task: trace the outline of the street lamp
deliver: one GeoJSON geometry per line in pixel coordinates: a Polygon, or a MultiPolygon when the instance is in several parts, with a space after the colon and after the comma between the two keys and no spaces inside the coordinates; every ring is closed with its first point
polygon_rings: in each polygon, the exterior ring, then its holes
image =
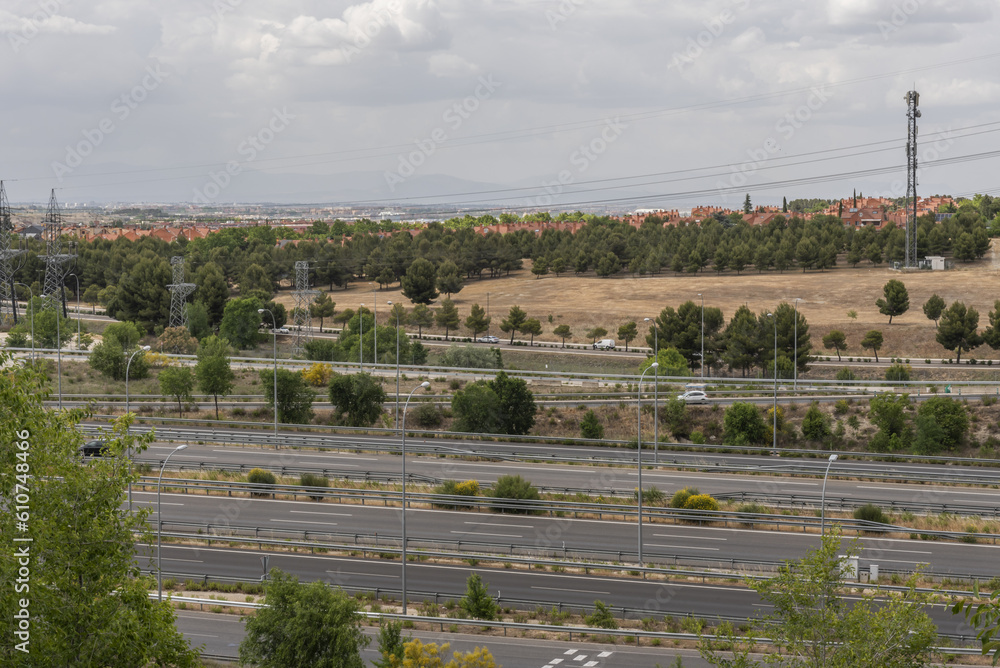
{"type": "Polygon", "coordinates": [[[821,500],[821,540],[825,533],[825,493],[827,478],[832,465],[838,458],[838,454],[831,454],[828,459],[828,463],[824,477],[821,500]]]}
{"type": "Polygon", "coordinates": [[[268,309],[260,308],[257,312],[262,315],[265,311],[271,316],[272,322],[273,356],[273,397],[275,449],[278,449],[277,434],[278,415],[277,400],[277,375],[276,336],[276,320],[274,314],[268,309]]]}
{"type": "Polygon", "coordinates": [[[767,316],[773,318],[774,328],[774,356],[773,360],[774,374],[774,393],[772,415],[773,413],[773,441],[772,448],[775,452],[777,448],[777,408],[776,404],[777,396],[777,339],[776,316],[772,313],[768,313],[767,316]]]}
{"type": "MultiPolygon", "coordinates": [[[[133,359],[138,353],[151,350],[149,345],[137,348],[130,356],[127,362],[125,379],[126,401],[126,407],[125,411],[126,415],[130,412],[129,379],[130,375],[130,366],[133,359]]],[[[130,477],[128,495],[129,511],[132,512],[132,492],[131,479],[130,477]]],[[[130,443],[128,452],[129,468],[131,473],[132,460],[131,451],[131,445],[130,443]]],[[[125,431],[127,435],[130,428],[130,424],[125,431]]]]}
{"type": "Polygon", "coordinates": [[[430,386],[429,382],[425,381],[411,390],[405,402],[402,418],[401,433],[401,444],[402,488],[401,493],[402,511],[402,610],[405,615],[407,608],[407,599],[406,576],[407,552],[406,517],[406,477],[405,440],[406,436],[405,429],[406,409],[407,411],[409,401],[415,391],[420,388],[426,388],[430,386]]]}
{"type": "Polygon", "coordinates": [[[31,341],[32,351],[31,356],[33,365],[35,361],[35,344],[34,321],[34,313],[33,292],[29,286],[23,283],[15,282],[14,286],[20,285],[28,289],[30,297],[29,303],[31,308],[31,341]]]}
{"type": "Polygon", "coordinates": [[[374,345],[374,360],[375,370],[377,371],[378,358],[377,351],[377,292],[373,289],[373,323],[374,345]]]}
{"type": "MultiPolygon", "coordinates": [[[[658,464],[658,370],[654,370],[654,465],[658,464]]],[[[657,362],[656,366],[658,367],[658,330],[653,319],[646,317],[643,322],[653,322],[654,340],[654,362],[657,362]]]]}
{"type": "MultiPolygon", "coordinates": [[[[396,310],[396,328],[395,332],[396,344],[396,352],[395,356],[396,360],[396,382],[395,405],[395,413],[394,424],[399,424],[399,405],[398,401],[399,395],[400,373],[399,350],[399,310],[396,310]]],[[[387,301],[388,305],[393,306],[393,301],[387,301]]]]}
{"type": "Polygon", "coordinates": [[[63,406],[62,401],[62,388],[61,359],[61,350],[62,346],[61,339],[61,331],[60,322],[63,316],[61,307],[54,307],[57,330],[57,377],[58,381],[59,409],[61,410],[63,406]]]}
{"type": "Polygon", "coordinates": [[[162,463],[160,469],[157,486],[157,518],[158,522],[157,541],[157,561],[158,583],[158,601],[162,602],[162,581],[161,558],[162,517],[161,510],[161,484],[163,472],[166,464],[170,457],[175,453],[188,447],[185,443],[173,449],[166,457],[162,463]]]}
{"type": "Polygon", "coordinates": [[[363,371],[363,310],[366,304],[361,303],[358,311],[360,332],[359,339],[359,371],[363,371]]]}
{"type": "Polygon", "coordinates": [[[638,520],[638,563],[642,565],[642,496],[643,492],[642,483],[642,456],[641,421],[641,387],[643,378],[647,372],[651,369],[655,371],[658,367],[658,362],[654,361],[651,366],[644,370],[640,377],[637,395],[637,457],[638,479],[638,492],[637,496],[638,502],[637,510],[638,520]]]}
{"type": "Polygon", "coordinates": [[[794,301],[794,326],[793,355],[793,392],[797,391],[797,349],[798,345],[797,332],[797,302],[802,299],[797,297],[794,301]]]}
{"type": "Polygon", "coordinates": [[[80,290],[80,285],[78,276],[75,274],[70,274],[76,281],[77,291],[76,289],[77,301],[77,349],[80,349],[81,345],[81,341],[80,337],[81,333],[80,329],[81,315],[80,290]]]}
{"type": "Polygon", "coordinates": [[[704,298],[702,293],[698,293],[698,295],[701,299],[701,352],[700,357],[701,379],[704,380],[704,364],[705,366],[704,357],[704,298]]]}

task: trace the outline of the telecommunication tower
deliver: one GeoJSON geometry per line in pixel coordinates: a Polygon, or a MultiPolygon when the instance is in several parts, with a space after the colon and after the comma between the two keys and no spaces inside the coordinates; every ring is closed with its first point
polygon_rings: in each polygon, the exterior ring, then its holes
{"type": "Polygon", "coordinates": [[[917,197],[916,193],[917,179],[917,120],[922,115],[918,108],[919,102],[919,93],[915,91],[910,91],[905,94],[904,99],[907,103],[907,117],[908,135],[906,148],[907,160],[906,224],[906,239],[905,268],[917,268],[917,197]]]}
{"type": "Polygon", "coordinates": [[[318,294],[318,291],[309,289],[309,261],[295,261],[296,289],[294,293],[294,307],[292,311],[294,329],[293,356],[304,354],[306,343],[311,340],[313,336],[311,322],[310,305],[318,294]]]}
{"type": "Polygon", "coordinates": [[[14,288],[14,275],[23,265],[26,259],[24,248],[20,247],[20,241],[15,242],[15,237],[7,198],[3,183],[0,180],[0,325],[5,326],[16,324],[17,320],[17,309],[16,292],[14,288]]]}
{"type": "Polygon", "coordinates": [[[65,303],[63,287],[65,279],[69,272],[69,265],[75,257],[75,244],[69,242],[64,250],[62,236],[62,218],[53,188],[52,189],[47,211],[43,221],[43,238],[46,244],[45,267],[45,275],[43,293],[46,308],[50,306],[54,308],[61,305],[65,313],[65,303]],[[63,253],[67,249],[70,253],[63,253]]]}
{"type": "Polygon", "coordinates": [[[169,322],[169,327],[183,327],[187,326],[186,298],[197,289],[196,284],[184,282],[184,256],[173,256],[171,260],[172,274],[172,283],[167,286],[171,294],[171,304],[169,322]]]}

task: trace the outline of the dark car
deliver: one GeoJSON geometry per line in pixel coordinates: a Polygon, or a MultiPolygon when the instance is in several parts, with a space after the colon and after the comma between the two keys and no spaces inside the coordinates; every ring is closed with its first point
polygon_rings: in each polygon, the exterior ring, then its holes
{"type": "Polygon", "coordinates": [[[86,442],[80,450],[84,457],[103,456],[107,453],[107,441],[97,439],[86,442]]]}

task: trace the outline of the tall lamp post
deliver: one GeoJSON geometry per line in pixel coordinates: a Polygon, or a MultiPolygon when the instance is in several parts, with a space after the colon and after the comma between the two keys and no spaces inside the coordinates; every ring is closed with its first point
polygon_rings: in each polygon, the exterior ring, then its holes
{"type": "Polygon", "coordinates": [[[59,409],[61,410],[63,406],[62,401],[62,385],[61,362],[61,351],[62,347],[60,322],[63,317],[62,308],[57,306],[55,309],[55,316],[57,328],[57,366],[58,394],[59,398],[58,401],[59,409]]]}
{"type": "Polygon", "coordinates": [[[793,392],[797,391],[797,350],[798,346],[797,331],[797,302],[802,299],[797,297],[794,301],[794,329],[793,352],[793,392]]]}
{"type": "Polygon", "coordinates": [[[80,334],[81,336],[81,329],[80,325],[81,319],[80,286],[78,275],[74,274],[70,274],[76,281],[77,311],[77,349],[80,349],[81,343],[80,334]]]}
{"type": "Polygon", "coordinates": [[[377,371],[378,358],[377,351],[377,292],[373,289],[373,327],[374,349],[374,360],[375,370],[377,371]]]}
{"type": "Polygon", "coordinates": [[[29,290],[30,300],[29,302],[31,310],[31,357],[33,364],[35,361],[35,344],[34,321],[34,311],[33,292],[29,286],[23,283],[15,282],[15,286],[19,285],[24,287],[29,290]]]}
{"type": "MultiPolygon", "coordinates": [[[[396,309],[396,328],[395,332],[396,344],[396,352],[395,356],[396,364],[396,381],[395,404],[395,413],[394,424],[399,424],[399,400],[400,369],[399,354],[399,311],[396,309]]],[[[388,305],[393,306],[393,301],[387,301],[388,305]]]]}
{"type": "Polygon", "coordinates": [[[832,465],[838,458],[838,454],[831,454],[828,459],[828,463],[824,477],[821,499],[821,540],[825,533],[825,493],[827,478],[832,465]]]}
{"type": "MultiPolygon", "coordinates": [[[[141,346],[134,351],[130,356],[127,362],[125,379],[126,401],[125,413],[128,414],[130,411],[130,398],[129,389],[130,367],[132,361],[137,354],[150,350],[150,346],[141,346]]],[[[129,484],[128,495],[129,512],[131,513],[132,509],[132,487],[130,478],[129,484]]],[[[131,446],[130,443],[127,456],[129,463],[129,469],[131,474],[132,459],[131,446]]],[[[127,435],[130,428],[130,424],[126,431],[127,435]]]]}
{"type": "Polygon", "coordinates": [[[774,382],[773,407],[772,411],[773,419],[773,440],[772,449],[777,450],[777,407],[776,403],[777,397],[777,340],[776,315],[768,312],[767,316],[772,318],[774,326],[774,356],[773,360],[774,374],[774,382]]]}
{"type": "Polygon", "coordinates": [[[166,464],[170,457],[175,453],[188,447],[185,443],[173,449],[166,457],[162,463],[160,469],[157,486],[157,521],[158,525],[157,536],[157,561],[158,583],[158,601],[162,602],[162,580],[161,557],[162,520],[161,507],[161,484],[163,472],[166,464]]]}
{"type": "Polygon", "coordinates": [[[257,313],[262,314],[266,312],[271,316],[272,322],[273,356],[273,399],[275,448],[278,449],[277,436],[278,412],[277,403],[277,382],[276,329],[276,320],[274,314],[268,309],[260,308],[257,313]]]}
{"type": "Polygon", "coordinates": [[[704,368],[705,364],[704,359],[704,298],[702,293],[698,293],[698,295],[701,299],[701,345],[700,364],[701,378],[704,382],[704,368]]]}
{"type": "Polygon", "coordinates": [[[641,566],[642,563],[642,496],[643,492],[642,483],[642,450],[641,427],[641,389],[643,378],[650,369],[656,370],[658,366],[658,362],[654,361],[652,365],[645,370],[641,374],[638,386],[637,401],[638,408],[637,413],[637,458],[638,480],[637,508],[638,524],[638,561],[641,566]]]}
{"type": "MultiPolygon", "coordinates": [[[[654,370],[654,465],[658,464],[658,370],[654,370]]],[[[643,322],[653,322],[654,340],[654,360],[658,368],[658,330],[655,324],[655,320],[647,317],[643,322]]]]}
{"type": "Polygon", "coordinates": [[[360,303],[358,314],[359,316],[359,364],[359,371],[363,371],[363,310],[366,304],[360,303]]]}
{"type": "Polygon", "coordinates": [[[406,515],[406,476],[405,441],[406,437],[405,426],[406,412],[409,401],[415,391],[420,388],[426,388],[430,386],[429,382],[425,381],[413,388],[408,395],[405,403],[402,417],[401,440],[401,448],[402,484],[401,495],[402,507],[401,511],[402,519],[402,589],[401,593],[403,614],[406,614],[407,606],[407,597],[406,576],[407,554],[406,515]]]}

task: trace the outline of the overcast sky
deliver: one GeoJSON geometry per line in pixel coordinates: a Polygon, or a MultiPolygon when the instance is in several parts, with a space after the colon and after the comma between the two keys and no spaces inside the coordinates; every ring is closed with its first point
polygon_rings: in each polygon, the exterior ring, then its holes
{"type": "Polygon", "coordinates": [[[996,157],[965,161],[965,157],[1000,149],[999,6],[992,0],[717,0],[700,1],[625,0],[376,0],[356,3],[320,0],[6,0],[0,9],[0,70],[5,83],[0,168],[11,202],[43,201],[54,186],[60,201],[336,202],[351,198],[389,207],[391,202],[451,201],[469,206],[556,209],[594,205],[685,209],[699,203],[741,204],[747,191],[755,203],[780,203],[783,196],[905,195],[906,90],[920,92],[920,194],[968,194],[996,189],[996,157]]]}

